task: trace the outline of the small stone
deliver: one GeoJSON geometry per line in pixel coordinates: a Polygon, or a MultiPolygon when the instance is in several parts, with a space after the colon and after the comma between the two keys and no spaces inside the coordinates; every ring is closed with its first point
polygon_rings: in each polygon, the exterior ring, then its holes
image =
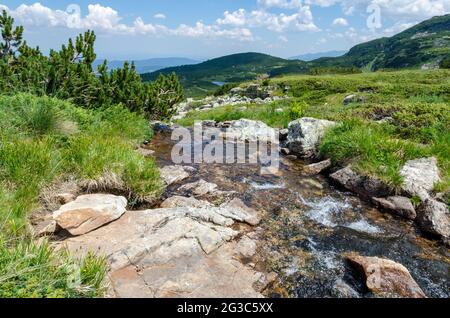
{"type": "Polygon", "coordinates": [[[186,191],[191,193],[195,196],[201,196],[209,194],[211,194],[218,191],[218,187],[217,184],[206,182],[205,180],[201,179],[199,181],[187,184],[179,188],[180,191],[186,191]]]}
{"type": "Polygon", "coordinates": [[[298,160],[298,157],[295,155],[287,155],[285,158],[289,160],[293,160],[292,161],[298,160]]]}
{"type": "Polygon", "coordinates": [[[347,258],[353,266],[360,270],[365,276],[367,287],[376,295],[382,297],[418,298],[426,298],[426,295],[412,277],[407,269],[402,265],[391,260],[374,257],[365,257],[353,254],[347,256],[347,258]]]}
{"type": "Polygon", "coordinates": [[[244,236],[238,243],[235,250],[237,255],[244,258],[249,258],[253,257],[256,253],[256,250],[257,246],[255,241],[246,236],[244,236]]]}
{"type": "Polygon", "coordinates": [[[60,193],[55,195],[55,199],[61,204],[63,205],[71,202],[75,200],[75,195],[71,193],[60,193]]]}
{"type": "Polygon", "coordinates": [[[176,165],[177,166],[167,166],[160,169],[160,173],[161,177],[166,185],[168,186],[179,182],[184,180],[190,176],[190,174],[186,171],[184,167],[176,165]]]}
{"type": "Polygon", "coordinates": [[[229,217],[235,220],[248,223],[250,225],[254,226],[258,225],[261,221],[258,211],[247,206],[242,200],[236,198],[232,200],[221,205],[220,207],[226,209],[227,213],[222,215],[226,217],[229,217]]]}
{"type": "Polygon", "coordinates": [[[319,174],[323,171],[331,167],[332,163],[330,159],[317,163],[311,164],[304,167],[303,171],[307,174],[311,175],[315,175],[319,174]]]}
{"type": "Polygon", "coordinates": [[[346,96],[344,99],[343,104],[346,105],[353,103],[357,103],[364,102],[365,100],[365,98],[361,96],[359,96],[355,94],[353,94],[346,96]]]}
{"type": "Polygon", "coordinates": [[[280,154],[286,155],[286,156],[290,154],[290,150],[287,148],[281,148],[280,152],[282,153],[280,154]]]}
{"type": "Polygon", "coordinates": [[[155,151],[154,151],[150,149],[142,148],[142,147],[138,149],[139,153],[141,154],[145,157],[150,157],[154,155],[155,151]]]}
{"type": "Polygon", "coordinates": [[[414,207],[410,199],[405,197],[397,196],[389,197],[385,199],[381,198],[374,198],[372,199],[375,204],[382,208],[407,219],[411,220],[415,220],[417,215],[414,207]]]}
{"type": "Polygon", "coordinates": [[[38,232],[38,236],[50,236],[58,232],[61,228],[60,228],[55,220],[51,220],[50,223],[45,226],[38,232]]]}
{"type": "Polygon", "coordinates": [[[417,219],[418,223],[422,230],[428,233],[439,236],[445,241],[450,239],[450,213],[448,208],[446,204],[432,199],[427,199],[418,209],[418,215],[417,219]]]}

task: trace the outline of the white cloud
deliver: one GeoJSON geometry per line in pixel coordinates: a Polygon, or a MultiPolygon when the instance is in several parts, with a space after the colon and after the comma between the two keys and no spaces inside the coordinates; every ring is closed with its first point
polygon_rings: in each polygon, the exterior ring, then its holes
{"type": "Polygon", "coordinates": [[[336,18],[333,22],[332,24],[335,26],[348,26],[348,21],[344,18],[336,18]]]}
{"type": "MultiPolygon", "coordinates": [[[[139,17],[130,25],[124,24],[118,12],[110,7],[106,7],[99,4],[92,4],[88,5],[88,14],[82,18],[79,6],[72,6],[67,11],[53,10],[38,3],[30,5],[22,4],[14,10],[9,9],[10,14],[22,25],[34,27],[63,27],[71,29],[91,29],[102,32],[124,34],[157,35],[171,35],[189,37],[204,37],[213,38],[220,37],[244,41],[253,41],[253,36],[251,32],[248,28],[241,28],[235,27],[231,29],[224,29],[217,25],[207,25],[201,22],[197,22],[194,26],[190,26],[183,24],[179,25],[177,28],[171,29],[166,26],[157,24],[145,23],[143,19],[139,17]]],[[[159,14],[154,17],[162,18],[163,14],[159,14]]]]}
{"type": "Polygon", "coordinates": [[[166,15],[162,13],[158,13],[154,15],[154,18],[157,19],[166,19],[166,15]]]}
{"type": "Polygon", "coordinates": [[[337,3],[339,1],[337,0],[306,0],[305,3],[311,5],[316,5],[322,7],[328,7],[333,5],[337,3]]]}
{"type": "Polygon", "coordinates": [[[223,18],[217,20],[217,24],[220,25],[244,26],[253,28],[256,27],[264,27],[271,31],[278,32],[282,32],[287,30],[308,31],[316,31],[320,29],[314,24],[312,15],[309,7],[301,7],[298,11],[292,14],[287,14],[283,13],[277,14],[269,12],[265,10],[255,10],[248,12],[244,9],[240,9],[233,12],[226,11],[223,18]]]}
{"type": "Polygon", "coordinates": [[[367,8],[371,3],[380,6],[382,17],[395,18],[400,18],[404,20],[422,20],[439,15],[443,15],[450,12],[450,0],[337,0],[341,5],[343,10],[346,15],[350,15],[357,11],[365,13],[367,8]]]}
{"type": "Polygon", "coordinates": [[[287,37],[283,35],[280,35],[278,38],[280,41],[285,42],[285,43],[289,41],[287,37]]]}
{"type": "Polygon", "coordinates": [[[290,9],[301,8],[302,6],[302,1],[300,0],[258,0],[257,3],[261,6],[267,8],[283,8],[290,9]]]}

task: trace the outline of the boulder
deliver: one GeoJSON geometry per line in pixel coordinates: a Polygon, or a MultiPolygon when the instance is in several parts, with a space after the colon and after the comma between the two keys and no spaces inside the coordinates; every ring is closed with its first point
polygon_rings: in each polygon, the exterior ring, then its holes
{"type": "Polygon", "coordinates": [[[223,203],[220,207],[222,208],[221,215],[232,218],[234,220],[247,223],[254,226],[259,224],[261,220],[259,212],[247,206],[242,200],[236,198],[228,202],[223,203]]]}
{"type": "Polygon", "coordinates": [[[53,213],[53,219],[56,221],[57,225],[66,230],[71,234],[76,236],[88,233],[102,226],[120,218],[126,212],[127,201],[125,197],[103,194],[91,194],[79,196],[76,200],[64,205],[58,210],[53,213]]]}
{"type": "Polygon", "coordinates": [[[170,186],[171,185],[187,179],[190,175],[186,168],[182,166],[176,165],[174,166],[166,166],[161,169],[160,170],[160,175],[166,186],[170,186]]]}
{"type": "Polygon", "coordinates": [[[196,298],[201,297],[243,298],[263,297],[253,286],[265,275],[244,265],[234,257],[237,243],[232,240],[239,234],[230,227],[234,222],[224,223],[225,218],[218,213],[222,208],[175,208],[128,212],[119,220],[86,235],[69,239],[61,243],[61,247],[66,247],[73,255],[82,256],[89,252],[105,256],[109,266],[108,278],[112,287],[113,296],[122,298],[139,297],[171,298],[176,297],[196,298]]]}
{"type": "Polygon", "coordinates": [[[429,158],[423,158],[409,161],[405,164],[400,173],[404,180],[402,187],[402,190],[411,196],[416,196],[420,197],[422,201],[426,201],[430,197],[429,193],[433,190],[435,184],[441,181],[439,174],[439,169],[437,165],[437,159],[433,157],[429,158]]]}
{"type": "Polygon", "coordinates": [[[405,197],[397,196],[385,198],[372,198],[373,202],[379,207],[393,213],[410,220],[415,220],[417,215],[414,207],[410,199],[405,197]]]}
{"type": "Polygon", "coordinates": [[[226,123],[226,126],[224,122],[224,126],[226,129],[226,136],[230,138],[235,138],[241,141],[266,141],[279,142],[275,139],[276,135],[276,130],[268,126],[264,122],[245,119],[240,119],[242,120],[233,121],[226,123]]]}
{"type": "Polygon", "coordinates": [[[308,174],[309,175],[315,175],[319,174],[323,171],[331,167],[332,165],[332,163],[330,159],[323,161],[305,166],[303,169],[304,173],[308,174]]]}
{"type": "Polygon", "coordinates": [[[378,258],[379,257],[365,257],[357,255],[348,255],[347,258],[354,267],[362,272],[366,280],[367,287],[378,297],[403,298],[426,298],[425,294],[420,287],[415,281],[407,269],[402,265],[391,260],[378,258]]]}
{"type": "Polygon", "coordinates": [[[429,199],[424,202],[421,205],[418,209],[418,214],[417,221],[422,230],[428,233],[439,236],[445,241],[448,241],[450,238],[450,213],[448,208],[446,204],[433,199],[429,199]]]}
{"type": "Polygon", "coordinates": [[[353,103],[360,103],[365,101],[365,98],[361,96],[354,94],[353,94],[346,96],[344,99],[343,104],[346,105],[353,103]]]}
{"type": "Polygon", "coordinates": [[[150,125],[155,132],[168,133],[172,132],[172,128],[168,125],[162,122],[158,121],[154,121],[150,122],[150,125]]]}
{"type": "Polygon", "coordinates": [[[334,181],[338,183],[346,189],[363,196],[376,197],[382,197],[389,196],[393,190],[383,182],[375,178],[369,176],[365,176],[361,175],[353,170],[350,165],[330,175],[330,178],[334,181]]]}
{"type": "Polygon", "coordinates": [[[301,157],[308,158],[314,157],[318,154],[318,150],[321,141],[327,130],[328,129],[333,127],[337,124],[334,122],[305,117],[292,122],[289,124],[288,143],[289,148],[292,152],[301,156],[301,157]]]}
{"type": "Polygon", "coordinates": [[[179,188],[180,191],[185,191],[195,196],[202,196],[207,194],[211,194],[218,191],[218,187],[217,184],[206,182],[205,180],[201,179],[199,181],[187,184],[179,188]]]}

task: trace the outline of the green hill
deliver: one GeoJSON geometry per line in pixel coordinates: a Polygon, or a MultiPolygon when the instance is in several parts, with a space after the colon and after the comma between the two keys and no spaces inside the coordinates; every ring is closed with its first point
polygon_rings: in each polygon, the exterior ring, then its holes
{"type": "Polygon", "coordinates": [[[272,76],[283,74],[299,73],[307,71],[306,63],[302,61],[293,61],[258,53],[242,53],[222,57],[206,61],[200,64],[166,68],[152,73],[142,74],[143,81],[154,80],[161,74],[168,74],[175,72],[178,76],[188,96],[202,95],[209,91],[218,87],[214,82],[228,83],[235,82],[241,82],[255,79],[258,75],[265,74],[272,76]]]}
{"type": "Polygon", "coordinates": [[[267,74],[272,77],[280,75],[308,73],[312,69],[329,68],[334,69],[339,73],[337,68],[357,68],[367,71],[373,71],[381,69],[396,69],[407,68],[436,67],[444,60],[450,60],[450,14],[435,17],[425,21],[390,38],[382,38],[357,45],[346,54],[340,57],[328,58],[321,58],[308,62],[297,60],[289,60],[258,53],[245,53],[226,56],[214,59],[198,64],[167,68],[142,75],[143,81],[154,80],[161,74],[167,74],[175,72],[179,78],[187,96],[197,96],[204,95],[218,87],[213,82],[225,83],[234,82],[238,83],[255,79],[259,74],[267,74]]]}
{"type": "Polygon", "coordinates": [[[428,65],[431,66],[437,65],[445,58],[450,56],[450,14],[435,17],[425,21],[394,36],[389,38],[381,38],[365,43],[360,44],[352,48],[348,53],[341,57],[333,58],[323,58],[312,61],[309,65],[312,67],[334,67],[338,66],[347,67],[355,66],[369,70],[385,69],[416,68],[428,65]]]}

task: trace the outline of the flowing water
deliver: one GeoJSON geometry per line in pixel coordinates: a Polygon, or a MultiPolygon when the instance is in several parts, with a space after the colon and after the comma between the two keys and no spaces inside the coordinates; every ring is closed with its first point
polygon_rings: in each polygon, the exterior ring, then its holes
{"type": "MultiPolygon", "coordinates": [[[[260,251],[260,260],[257,265],[258,269],[276,272],[280,278],[278,283],[266,292],[267,297],[371,297],[362,280],[345,261],[344,253],[355,252],[365,256],[374,256],[391,259],[404,265],[429,297],[450,297],[450,254],[448,249],[438,242],[424,238],[414,224],[375,209],[350,193],[344,192],[332,186],[324,176],[307,177],[301,174],[303,162],[282,159],[280,175],[262,176],[258,165],[218,164],[196,164],[197,172],[183,184],[201,179],[217,184],[220,190],[238,192],[238,197],[251,207],[265,212],[261,226],[263,235],[260,251]]],[[[170,140],[170,134],[157,134],[149,147],[156,151],[155,158],[160,166],[172,165],[171,152],[174,142],[170,140]]]]}

